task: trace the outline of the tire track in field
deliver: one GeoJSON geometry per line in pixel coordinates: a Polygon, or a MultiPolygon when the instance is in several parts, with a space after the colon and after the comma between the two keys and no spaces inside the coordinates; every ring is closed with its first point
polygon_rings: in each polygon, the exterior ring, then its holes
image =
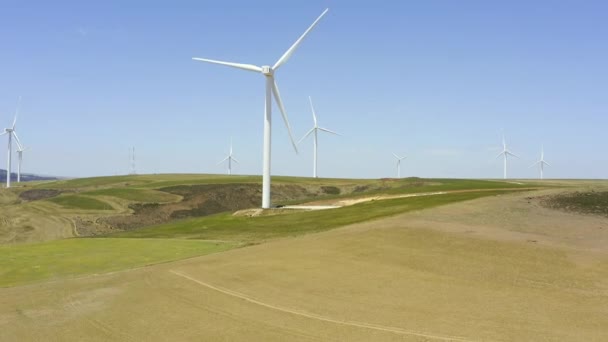
{"type": "Polygon", "coordinates": [[[339,320],[315,314],[282,307],[262,302],[237,292],[215,286],[199,280],[180,272],[173,270],[169,270],[171,273],[223,294],[238,298],[251,303],[271,309],[308,318],[336,324],[387,332],[397,334],[414,336],[443,341],[472,342],[475,341],[460,337],[438,335],[426,333],[403,329],[395,327],[385,326],[362,322],[353,321],[339,320]]]}
{"type": "MultiPolygon", "coordinates": [[[[214,307],[204,304],[193,302],[191,298],[184,294],[184,292],[175,288],[167,287],[163,287],[163,291],[159,291],[158,286],[152,282],[150,274],[145,274],[144,276],[145,284],[155,291],[157,295],[170,297],[173,300],[178,301],[185,305],[193,307],[200,310],[203,310],[212,314],[225,317],[238,323],[245,320],[241,315],[236,314],[227,309],[214,307]]],[[[283,333],[312,341],[318,341],[318,336],[296,329],[289,328],[285,326],[265,322],[269,328],[283,333]]]]}
{"type": "MultiPolygon", "coordinates": [[[[91,326],[102,333],[106,336],[113,339],[117,337],[117,336],[126,341],[138,341],[135,337],[126,332],[114,327],[110,324],[105,323],[101,320],[89,317],[88,318],[86,313],[79,315],[82,318],[91,326]]],[[[66,303],[63,308],[67,313],[70,309],[72,314],[78,315],[79,308],[82,304],[81,301],[74,298],[73,294],[64,291],[64,296],[66,303]],[[65,307],[69,307],[69,310],[65,307]]]]}

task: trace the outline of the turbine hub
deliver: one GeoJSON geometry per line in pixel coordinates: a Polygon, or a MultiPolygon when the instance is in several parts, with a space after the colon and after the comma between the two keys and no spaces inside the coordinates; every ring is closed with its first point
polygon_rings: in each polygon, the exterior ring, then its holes
{"type": "Polygon", "coordinates": [[[274,71],[273,70],[270,66],[262,66],[262,74],[264,74],[266,76],[273,76],[274,71]]]}

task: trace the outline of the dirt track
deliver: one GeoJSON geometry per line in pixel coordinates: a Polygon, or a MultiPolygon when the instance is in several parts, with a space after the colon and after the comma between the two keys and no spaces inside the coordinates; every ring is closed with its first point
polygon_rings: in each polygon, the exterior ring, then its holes
{"type": "Polygon", "coordinates": [[[608,341],[608,243],[608,219],[555,212],[538,206],[528,194],[511,194],[471,201],[351,226],[323,233],[282,240],[174,263],[105,275],[0,290],[0,329],[3,339],[21,341],[47,340],[51,337],[58,341],[97,340],[137,341],[141,340],[224,341],[430,341],[454,338],[465,341],[608,341]]]}

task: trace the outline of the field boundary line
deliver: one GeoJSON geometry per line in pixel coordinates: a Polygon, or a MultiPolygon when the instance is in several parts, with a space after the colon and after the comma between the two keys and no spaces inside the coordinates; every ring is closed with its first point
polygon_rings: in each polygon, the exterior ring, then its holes
{"type": "Polygon", "coordinates": [[[171,273],[218,292],[258,305],[278,311],[331,323],[368,329],[388,332],[398,334],[415,336],[444,341],[471,342],[475,341],[459,337],[446,336],[440,335],[436,335],[403,329],[395,327],[385,326],[362,322],[341,320],[331,318],[315,314],[282,307],[262,302],[235,291],[218,287],[194,278],[186,274],[173,270],[169,270],[171,273]]]}

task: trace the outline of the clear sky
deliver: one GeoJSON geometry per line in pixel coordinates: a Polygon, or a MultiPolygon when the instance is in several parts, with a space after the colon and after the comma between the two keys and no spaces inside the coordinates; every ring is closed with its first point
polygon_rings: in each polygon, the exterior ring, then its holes
{"type": "MultiPolygon", "coordinates": [[[[538,171],[528,167],[539,157],[541,144],[545,145],[546,178],[608,178],[608,1],[497,1],[471,0],[367,1],[327,0],[285,1],[52,1],[4,0],[0,2],[0,126],[10,125],[18,97],[24,96],[17,131],[29,151],[24,152],[24,172],[65,176],[123,175],[129,171],[128,147],[135,146],[138,173],[223,173],[226,167],[216,165],[228,152],[230,137],[234,138],[234,155],[240,162],[232,171],[243,174],[261,174],[264,77],[253,73],[190,60],[193,56],[271,66],[325,8],[331,9],[276,76],[297,140],[313,125],[307,97],[312,95],[321,125],[341,133],[345,136],[319,136],[319,175],[327,177],[388,177],[396,175],[393,153],[408,155],[402,166],[402,175],[426,177],[502,178],[502,160],[495,158],[501,147],[501,128],[505,132],[509,149],[522,157],[509,163],[509,175],[520,178],[538,177],[538,171]]],[[[302,142],[298,156],[293,152],[277,108],[273,107],[273,174],[304,176],[312,175],[312,140],[302,142]]],[[[6,148],[2,147],[0,168],[5,168],[6,148]]]]}

